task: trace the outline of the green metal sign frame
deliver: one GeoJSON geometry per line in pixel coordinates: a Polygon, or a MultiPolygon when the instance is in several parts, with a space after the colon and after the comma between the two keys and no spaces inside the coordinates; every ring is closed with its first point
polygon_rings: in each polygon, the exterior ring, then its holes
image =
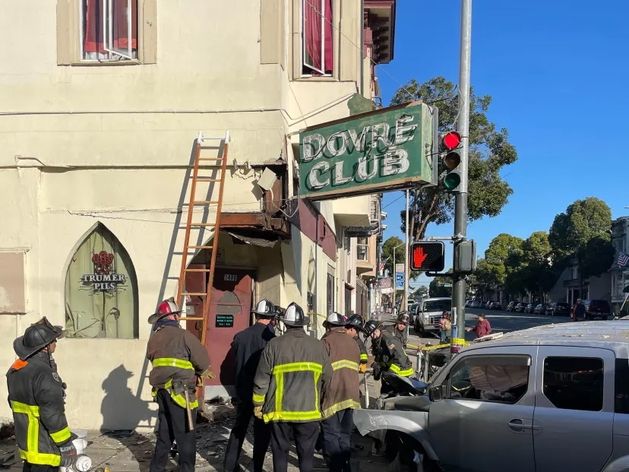
{"type": "Polygon", "coordinates": [[[434,109],[421,102],[412,103],[365,113],[307,128],[300,133],[299,196],[315,200],[371,193],[433,183],[433,169],[434,109]]]}

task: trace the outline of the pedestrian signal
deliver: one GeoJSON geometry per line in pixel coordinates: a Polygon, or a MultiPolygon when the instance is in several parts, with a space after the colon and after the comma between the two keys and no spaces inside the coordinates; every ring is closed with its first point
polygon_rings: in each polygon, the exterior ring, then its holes
{"type": "Polygon", "coordinates": [[[416,271],[423,271],[438,272],[444,269],[445,254],[444,243],[441,241],[421,241],[412,243],[410,254],[410,269],[416,271]]]}

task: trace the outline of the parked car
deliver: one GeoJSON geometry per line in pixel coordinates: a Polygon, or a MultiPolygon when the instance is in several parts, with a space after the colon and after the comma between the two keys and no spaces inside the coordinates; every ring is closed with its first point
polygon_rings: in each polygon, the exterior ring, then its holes
{"type": "Polygon", "coordinates": [[[523,312],[528,313],[533,313],[534,307],[535,309],[535,304],[531,303],[528,303],[525,307],[523,311],[523,312]]]}
{"type": "Polygon", "coordinates": [[[534,314],[545,314],[546,305],[542,303],[538,303],[534,308],[533,311],[534,314]]]}
{"type": "Polygon", "coordinates": [[[423,470],[469,470],[488,471],[629,471],[629,444],[626,434],[629,429],[629,382],[624,382],[629,374],[629,337],[629,320],[619,320],[613,323],[601,322],[546,325],[503,335],[500,339],[472,344],[442,367],[431,380],[428,394],[403,402],[393,410],[354,410],[354,422],[361,434],[403,438],[414,444],[416,456],[424,459],[423,470]]]}
{"type": "Polygon", "coordinates": [[[586,309],[585,320],[591,320],[597,318],[601,319],[606,320],[612,317],[611,308],[609,302],[605,300],[595,299],[593,300],[585,300],[584,302],[586,309]]]}
{"type": "Polygon", "coordinates": [[[502,306],[500,302],[498,301],[492,301],[489,308],[492,310],[502,310],[502,306]]]}
{"type": "Polygon", "coordinates": [[[570,315],[571,308],[569,304],[565,302],[558,302],[556,303],[550,303],[546,305],[545,312],[546,315],[554,316],[557,315],[570,315]]]}
{"type": "Polygon", "coordinates": [[[514,311],[517,312],[524,312],[525,307],[526,309],[527,304],[523,302],[518,302],[515,306],[514,311]]]}
{"type": "Polygon", "coordinates": [[[515,307],[518,302],[512,301],[510,301],[507,305],[505,310],[509,312],[513,312],[515,308],[515,307]]]}
{"type": "Polygon", "coordinates": [[[451,312],[452,307],[451,302],[451,298],[441,297],[439,298],[428,298],[420,301],[414,325],[414,330],[421,336],[428,332],[439,332],[439,322],[444,311],[451,312]]]}

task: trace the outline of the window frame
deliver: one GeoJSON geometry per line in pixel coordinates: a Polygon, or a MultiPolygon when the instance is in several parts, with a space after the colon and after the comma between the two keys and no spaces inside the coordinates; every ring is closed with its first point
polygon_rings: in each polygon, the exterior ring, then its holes
{"type": "Polygon", "coordinates": [[[597,412],[603,411],[605,403],[605,359],[597,356],[585,356],[549,355],[543,358],[543,362],[541,363],[542,373],[541,392],[544,396],[555,409],[563,410],[597,412]],[[602,376],[600,384],[600,408],[596,409],[584,408],[576,408],[564,406],[560,406],[557,402],[557,398],[552,399],[549,395],[550,392],[546,389],[547,365],[547,361],[551,360],[564,359],[586,360],[595,361],[600,361],[600,369],[602,376]]]}
{"type": "Polygon", "coordinates": [[[508,405],[515,405],[521,402],[531,392],[531,388],[534,383],[531,377],[533,370],[533,357],[528,353],[497,353],[475,354],[466,356],[459,359],[449,370],[442,383],[445,387],[445,395],[443,399],[459,401],[472,401],[488,403],[496,403],[508,405]],[[484,362],[489,362],[493,359],[507,359],[513,362],[513,365],[526,365],[528,369],[526,379],[526,390],[514,401],[503,401],[495,399],[479,398],[452,397],[452,380],[453,374],[457,373],[463,364],[480,360],[484,362]]]}
{"type": "MultiPolygon", "coordinates": [[[[84,0],[57,0],[56,20],[57,30],[57,66],[83,66],[87,67],[116,66],[128,66],[152,64],[157,63],[157,0],[137,0],[137,34],[136,58],[120,60],[83,59],[83,39],[84,35],[81,10],[84,0]]],[[[103,0],[108,3],[112,0],[103,0]]],[[[132,0],[128,0],[130,6],[132,0]]],[[[121,51],[116,51],[117,55],[121,51]]]]}

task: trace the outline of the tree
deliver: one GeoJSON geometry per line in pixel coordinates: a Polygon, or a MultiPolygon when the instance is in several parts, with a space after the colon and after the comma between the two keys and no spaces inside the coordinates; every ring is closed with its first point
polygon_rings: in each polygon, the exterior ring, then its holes
{"type": "Polygon", "coordinates": [[[492,277],[495,286],[500,287],[504,286],[507,281],[509,275],[515,271],[520,265],[523,252],[524,241],[520,238],[505,233],[501,233],[494,238],[490,243],[485,253],[486,269],[488,273],[487,278],[490,282],[492,277]]]}
{"type": "Polygon", "coordinates": [[[429,289],[429,297],[450,297],[452,293],[452,279],[449,277],[441,276],[437,276],[430,282],[429,289]]]}
{"type": "Polygon", "coordinates": [[[530,292],[537,293],[540,300],[544,298],[544,294],[551,290],[557,279],[557,275],[551,266],[552,256],[551,258],[552,249],[549,240],[548,233],[541,231],[532,233],[523,244],[522,264],[520,268],[521,273],[519,277],[522,282],[523,288],[530,292]]]}
{"type": "Polygon", "coordinates": [[[614,249],[611,244],[611,211],[605,202],[595,197],[589,197],[583,200],[578,200],[567,207],[566,211],[556,216],[550,229],[549,240],[555,260],[560,264],[568,258],[575,257],[577,261],[579,269],[580,290],[583,291],[583,280],[588,277],[599,275],[608,270],[613,262],[614,249]]]}
{"type": "MultiPolygon", "coordinates": [[[[469,181],[468,213],[470,220],[476,220],[484,216],[498,216],[513,190],[500,175],[501,169],[517,160],[517,153],[514,147],[509,141],[506,129],[497,130],[495,124],[488,119],[486,114],[491,103],[491,96],[476,96],[472,90],[470,96],[470,141],[468,171],[469,181]]],[[[455,85],[442,77],[436,77],[422,84],[412,80],[396,92],[392,100],[392,105],[420,99],[439,108],[439,131],[443,132],[454,128],[458,111],[458,98],[455,92],[455,85]]],[[[409,219],[410,223],[409,234],[416,240],[424,237],[428,223],[433,222],[439,224],[449,222],[453,218],[454,202],[453,194],[445,193],[441,187],[424,187],[412,190],[409,219]]],[[[405,211],[402,211],[402,228],[404,232],[405,211]]]]}
{"type": "Polygon", "coordinates": [[[385,269],[388,270],[390,275],[394,277],[395,268],[394,264],[393,253],[394,253],[393,248],[395,248],[395,263],[405,263],[405,244],[401,239],[395,236],[391,236],[383,243],[382,250],[382,256],[385,269]]]}

